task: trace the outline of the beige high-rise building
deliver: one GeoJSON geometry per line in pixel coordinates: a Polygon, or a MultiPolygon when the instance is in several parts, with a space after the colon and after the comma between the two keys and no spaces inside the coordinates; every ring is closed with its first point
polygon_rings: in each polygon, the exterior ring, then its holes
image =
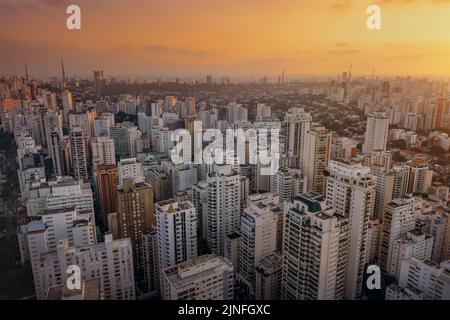
{"type": "Polygon", "coordinates": [[[209,246],[213,253],[223,256],[225,252],[225,236],[238,232],[240,228],[241,190],[240,191],[241,184],[240,183],[241,177],[239,173],[233,169],[231,165],[215,165],[213,172],[209,174],[207,178],[208,188],[208,199],[207,204],[208,208],[207,221],[207,241],[209,246]]]}
{"type": "Polygon", "coordinates": [[[385,205],[390,202],[391,202],[393,193],[394,183],[394,174],[391,170],[392,160],[392,156],[389,152],[381,151],[375,151],[368,157],[372,174],[376,177],[376,193],[375,200],[374,215],[379,218],[382,218],[384,210],[385,205]]]}
{"type": "Polygon", "coordinates": [[[373,213],[375,201],[376,177],[370,173],[370,168],[363,166],[359,163],[344,160],[338,161],[330,161],[329,171],[330,175],[327,179],[326,198],[327,205],[335,209],[337,213],[349,218],[349,248],[347,256],[348,261],[348,265],[345,286],[345,298],[350,300],[359,298],[361,293],[368,234],[369,220],[373,213]]]}
{"type": "Polygon", "coordinates": [[[278,206],[279,201],[278,196],[271,193],[266,193],[262,194],[257,194],[249,196],[247,209],[246,207],[241,218],[241,229],[240,227],[241,240],[239,266],[239,271],[237,275],[237,280],[241,283],[241,287],[247,289],[250,298],[254,298],[255,294],[255,268],[263,258],[277,251],[281,251],[282,247],[282,234],[283,210],[278,206]]]}
{"type": "Polygon", "coordinates": [[[348,244],[349,235],[348,231],[349,225],[349,219],[338,213],[334,209],[327,206],[322,196],[315,193],[307,193],[297,196],[287,209],[284,221],[283,240],[283,259],[281,287],[281,299],[288,300],[335,300],[344,298],[347,266],[348,244]]]}
{"type": "Polygon", "coordinates": [[[282,134],[285,139],[284,150],[279,150],[288,158],[287,165],[289,167],[301,168],[303,164],[304,150],[305,141],[307,132],[310,130],[312,119],[311,115],[302,108],[290,108],[285,115],[284,121],[282,124],[282,134]]]}
{"type": "Polygon", "coordinates": [[[143,252],[143,236],[145,232],[150,230],[154,223],[153,193],[151,185],[147,183],[139,183],[135,184],[132,179],[126,178],[121,186],[118,187],[117,194],[117,205],[119,236],[121,238],[130,238],[133,246],[133,258],[135,265],[135,277],[140,287],[143,287],[144,277],[143,252]]]}
{"type": "Polygon", "coordinates": [[[315,126],[306,134],[304,150],[303,167],[303,172],[307,179],[307,190],[318,193],[323,195],[325,188],[325,177],[324,172],[327,168],[330,160],[331,145],[332,139],[332,133],[321,126],[315,126]]]}
{"type": "Polygon", "coordinates": [[[427,193],[429,188],[431,185],[433,175],[433,171],[429,169],[429,165],[425,160],[419,159],[415,159],[410,161],[406,164],[409,170],[409,176],[408,193],[417,194],[422,194],[427,193]]]}
{"type": "Polygon", "coordinates": [[[381,151],[386,150],[388,136],[389,124],[389,117],[383,112],[375,112],[368,115],[367,122],[365,137],[364,152],[366,154],[370,154],[374,151],[381,151]]]}
{"type": "Polygon", "coordinates": [[[109,214],[117,211],[117,187],[119,183],[118,170],[116,165],[102,165],[97,167],[96,174],[97,181],[98,195],[100,206],[101,212],[101,216],[104,226],[106,226],[108,221],[107,216],[109,214]]]}

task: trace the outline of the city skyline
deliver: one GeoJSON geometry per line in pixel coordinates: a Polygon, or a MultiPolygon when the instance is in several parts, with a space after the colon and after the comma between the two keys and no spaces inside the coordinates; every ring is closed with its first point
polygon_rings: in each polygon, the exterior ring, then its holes
{"type": "Polygon", "coordinates": [[[312,2],[287,0],[278,3],[254,0],[243,3],[232,1],[172,1],[168,3],[161,1],[148,2],[139,0],[112,3],[101,0],[93,2],[77,1],[81,9],[81,30],[68,30],[65,25],[69,2],[45,0],[33,1],[24,0],[16,1],[4,0],[2,4],[1,61],[1,74],[23,73],[26,64],[31,77],[52,76],[60,73],[60,57],[64,57],[66,74],[70,76],[87,76],[96,68],[108,70],[108,75],[139,76],[202,76],[209,74],[220,76],[243,77],[261,76],[278,77],[285,70],[287,80],[292,77],[333,76],[352,63],[354,75],[371,75],[374,69],[376,75],[445,76],[450,75],[450,62],[447,57],[450,53],[450,22],[446,17],[450,11],[450,1],[441,0],[401,1],[383,0],[376,2],[381,8],[382,30],[368,30],[366,9],[371,1],[325,0],[312,2]]]}
{"type": "MultiPolygon", "coordinates": [[[[279,300],[450,300],[450,30],[450,0],[169,0],[0,0],[0,300],[136,300],[149,302],[151,308],[161,300],[225,300],[219,305],[165,304],[164,314],[203,316],[274,315],[279,300]]],[[[297,301],[295,313],[307,305],[297,301]]]]}

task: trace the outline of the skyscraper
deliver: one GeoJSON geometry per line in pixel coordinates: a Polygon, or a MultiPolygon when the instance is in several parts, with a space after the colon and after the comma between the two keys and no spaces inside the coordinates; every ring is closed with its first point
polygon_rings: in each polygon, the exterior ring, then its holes
{"type": "Polygon", "coordinates": [[[367,123],[365,135],[364,152],[366,154],[370,154],[374,151],[382,151],[386,150],[388,136],[389,124],[389,117],[383,112],[374,112],[369,114],[367,118],[367,123]]]}
{"type": "Polygon", "coordinates": [[[436,114],[434,127],[437,128],[443,128],[443,123],[445,112],[446,103],[447,103],[446,99],[442,97],[436,99],[436,114]]]}
{"type": "Polygon", "coordinates": [[[122,157],[133,157],[137,154],[138,141],[142,135],[141,131],[135,126],[130,123],[120,123],[110,127],[110,137],[114,140],[115,146],[115,150],[116,154],[122,157]]]}
{"type": "Polygon", "coordinates": [[[330,176],[327,177],[326,200],[327,204],[336,210],[336,213],[343,215],[349,219],[349,248],[347,256],[347,269],[345,291],[344,297],[347,299],[355,299],[360,297],[363,275],[365,254],[367,242],[367,233],[369,222],[369,218],[373,215],[375,196],[376,178],[370,174],[370,169],[358,163],[343,160],[339,161],[330,161],[329,170],[330,176]]]}
{"type": "Polygon", "coordinates": [[[415,229],[415,223],[421,212],[422,204],[421,199],[414,197],[401,197],[403,198],[398,198],[387,204],[383,216],[383,222],[381,238],[379,260],[381,269],[387,271],[391,263],[391,259],[395,241],[405,237],[407,233],[415,229]]]}
{"type": "Polygon", "coordinates": [[[319,194],[324,194],[325,188],[325,176],[324,172],[328,168],[328,164],[330,160],[332,133],[328,131],[323,127],[318,126],[314,126],[306,135],[305,141],[303,171],[307,179],[307,190],[315,192],[319,194]]]}
{"type": "Polygon", "coordinates": [[[117,190],[117,207],[118,221],[119,237],[122,238],[130,237],[133,248],[133,258],[135,269],[135,276],[139,288],[145,288],[143,253],[143,236],[146,231],[150,231],[154,223],[153,191],[150,185],[144,182],[138,183],[134,183],[132,179],[126,178],[117,190]]]}
{"type": "Polygon", "coordinates": [[[70,113],[69,116],[69,120],[70,128],[77,127],[81,128],[83,132],[85,137],[88,138],[95,136],[94,123],[94,122],[96,115],[96,110],[93,108],[88,108],[90,109],[85,109],[76,113],[70,113]]]}
{"type": "Polygon", "coordinates": [[[72,159],[73,175],[77,181],[78,180],[87,179],[88,177],[86,152],[85,139],[83,132],[80,127],[73,127],[70,132],[70,136],[71,152],[72,159]]]}
{"type": "Polygon", "coordinates": [[[90,143],[91,147],[92,169],[94,173],[97,167],[101,165],[115,165],[116,163],[115,151],[114,144],[114,140],[106,136],[97,137],[91,138],[90,143]]]}
{"type": "Polygon", "coordinates": [[[63,119],[65,123],[68,123],[69,121],[69,113],[74,110],[73,109],[72,93],[68,90],[64,90],[63,92],[62,90],[62,94],[63,114],[63,119]]]}
{"type": "Polygon", "coordinates": [[[52,160],[53,168],[53,172],[55,176],[63,176],[68,172],[65,165],[63,147],[64,149],[64,143],[56,130],[50,133],[50,138],[47,145],[52,160]]]}
{"type": "Polygon", "coordinates": [[[304,146],[307,132],[310,130],[312,119],[311,115],[309,113],[305,112],[303,108],[290,108],[285,115],[284,121],[282,124],[282,134],[285,140],[284,152],[283,152],[288,159],[288,166],[290,167],[303,169],[302,168],[304,161],[304,146]]]}
{"type": "Polygon", "coordinates": [[[197,256],[197,222],[196,209],[190,201],[177,202],[174,198],[156,203],[155,207],[156,213],[156,227],[158,238],[158,251],[160,270],[163,271],[167,268],[178,264],[197,256]]]}
{"type": "Polygon", "coordinates": [[[279,196],[280,206],[283,207],[286,201],[292,201],[293,197],[301,193],[305,193],[307,190],[307,178],[301,175],[301,171],[298,169],[293,169],[284,167],[280,167],[278,171],[275,175],[270,176],[271,182],[270,191],[278,195],[279,196]]]}
{"type": "Polygon", "coordinates": [[[209,174],[207,178],[208,188],[208,197],[207,240],[208,244],[213,253],[223,256],[225,248],[225,236],[239,231],[240,227],[240,174],[232,170],[232,165],[215,165],[213,172],[209,174]]]}
{"type": "Polygon", "coordinates": [[[281,298],[291,300],[328,300],[343,299],[345,295],[345,286],[348,268],[347,263],[349,232],[349,219],[338,213],[334,209],[327,206],[322,196],[315,193],[307,193],[296,196],[289,207],[284,220],[282,277],[281,284],[281,298]]]}
{"type": "Polygon", "coordinates": [[[282,247],[282,225],[283,215],[282,210],[279,206],[279,201],[276,195],[270,193],[251,195],[248,200],[248,206],[244,210],[241,220],[241,226],[240,230],[241,238],[239,269],[237,276],[238,281],[241,282],[241,287],[245,289],[249,297],[254,299],[255,295],[255,286],[256,282],[255,273],[255,268],[263,258],[275,252],[276,250],[281,251],[282,247]]]}
{"type": "Polygon", "coordinates": [[[374,215],[379,218],[382,218],[384,210],[386,204],[391,202],[393,193],[394,183],[395,178],[394,174],[391,170],[392,156],[389,152],[381,151],[376,151],[369,155],[371,172],[376,178],[376,190],[374,211],[374,215]]]}
{"type": "MultiPolygon", "coordinates": [[[[98,195],[101,213],[101,217],[104,227],[107,226],[107,222],[108,220],[107,216],[112,213],[117,212],[117,187],[119,184],[118,171],[116,165],[101,165],[97,167],[96,172],[98,195]]],[[[112,231],[108,230],[110,232],[112,231]]]]}
{"type": "Polygon", "coordinates": [[[408,187],[408,193],[418,194],[422,194],[427,193],[432,181],[433,171],[429,170],[429,165],[425,160],[419,159],[415,159],[410,161],[405,165],[409,168],[408,187]]]}

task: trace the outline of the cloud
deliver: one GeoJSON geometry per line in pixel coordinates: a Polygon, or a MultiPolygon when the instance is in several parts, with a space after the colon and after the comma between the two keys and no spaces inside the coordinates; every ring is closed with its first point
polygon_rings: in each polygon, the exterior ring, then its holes
{"type": "Polygon", "coordinates": [[[348,55],[353,54],[360,53],[360,50],[354,49],[346,49],[344,50],[329,50],[328,53],[336,55],[348,55]]]}
{"type": "Polygon", "coordinates": [[[351,8],[351,2],[348,0],[346,0],[342,2],[336,2],[332,3],[329,7],[330,10],[338,11],[342,11],[347,10],[351,8]]]}

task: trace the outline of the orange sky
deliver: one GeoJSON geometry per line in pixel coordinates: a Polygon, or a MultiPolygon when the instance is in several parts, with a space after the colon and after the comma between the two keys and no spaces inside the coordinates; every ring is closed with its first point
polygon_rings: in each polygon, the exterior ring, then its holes
{"type": "Polygon", "coordinates": [[[373,67],[379,75],[427,75],[450,76],[450,0],[318,0],[312,1],[294,0],[45,0],[1,0],[1,75],[23,72],[23,64],[27,62],[31,75],[59,75],[59,57],[64,56],[67,74],[72,75],[91,75],[93,69],[104,69],[107,75],[139,75],[143,76],[162,75],[203,75],[210,73],[214,75],[273,76],[279,75],[284,65],[287,76],[302,75],[334,75],[346,69],[352,62],[354,74],[371,74],[373,67]],[[366,28],[366,7],[372,3],[379,3],[382,11],[382,31],[371,31],[366,28]],[[68,4],[79,4],[82,14],[82,30],[70,31],[65,28],[66,15],[65,10],[68,4]]]}

